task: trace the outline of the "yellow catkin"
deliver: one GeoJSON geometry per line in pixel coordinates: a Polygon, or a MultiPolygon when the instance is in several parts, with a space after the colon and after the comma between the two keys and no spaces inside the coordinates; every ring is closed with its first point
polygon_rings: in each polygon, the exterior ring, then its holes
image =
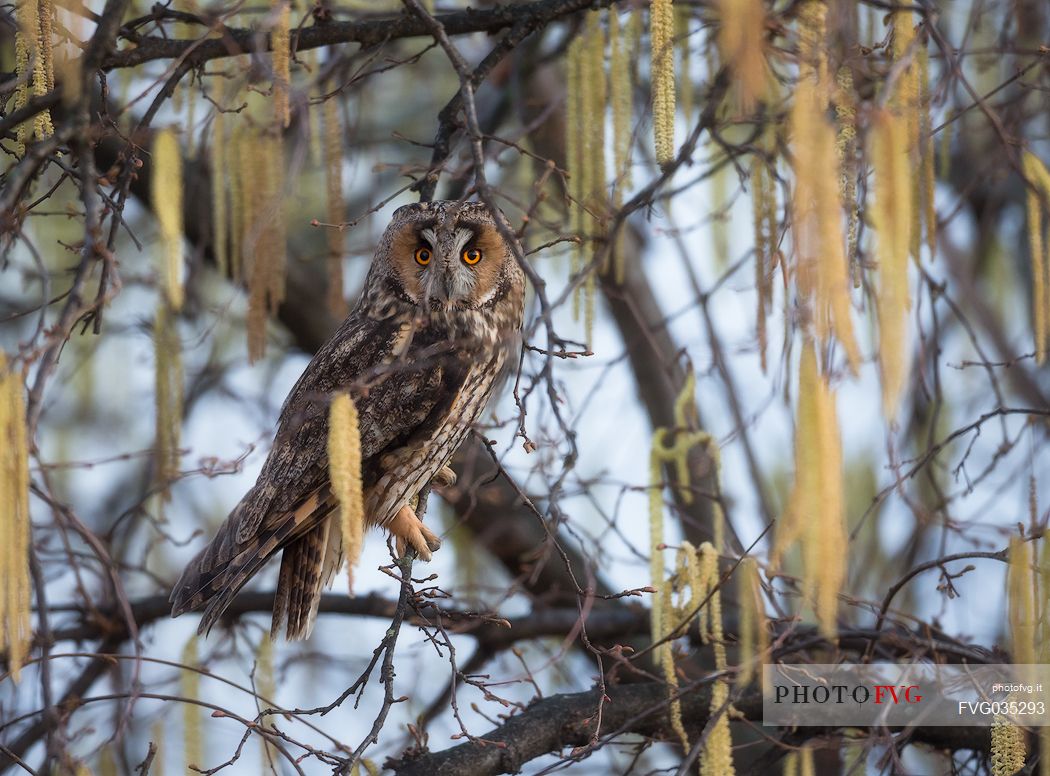
{"type": "Polygon", "coordinates": [[[263,158],[262,138],[254,131],[245,130],[238,146],[241,203],[239,202],[241,235],[239,246],[241,271],[248,288],[248,307],[246,325],[249,363],[253,363],[264,354],[267,316],[265,303],[266,277],[266,261],[270,253],[257,250],[261,241],[260,233],[265,227],[264,189],[267,166],[263,158]]]}
{"type": "Polygon", "coordinates": [[[268,261],[267,292],[268,311],[273,315],[285,297],[286,281],[286,243],[284,146],[281,134],[276,132],[267,133],[266,155],[269,162],[266,181],[267,213],[268,218],[263,245],[272,254],[268,261]]]}
{"type": "Polygon", "coordinates": [[[290,87],[290,4],[282,0],[275,0],[271,11],[277,15],[272,34],[273,99],[274,119],[279,128],[288,127],[290,120],[289,93],[290,87]]]}
{"type": "Polygon", "coordinates": [[[651,637],[654,643],[660,640],[664,631],[664,615],[661,594],[664,584],[663,533],[663,501],[662,452],[665,446],[666,429],[659,428],[654,431],[652,440],[650,458],[649,514],[650,544],[649,550],[650,566],[650,583],[654,590],[650,612],[651,637]]]}
{"type": "Polygon", "coordinates": [[[1028,185],[1026,196],[1027,226],[1031,264],[1033,327],[1037,363],[1045,363],[1050,330],[1050,242],[1047,238],[1045,222],[1050,201],[1050,172],[1039,158],[1030,152],[1023,152],[1022,165],[1028,185]]]}
{"type": "Polygon", "coordinates": [[[844,521],[845,507],[842,448],[834,394],[828,387],[825,379],[820,379],[818,392],[820,427],[820,476],[819,507],[809,528],[807,541],[815,550],[815,567],[811,570],[818,623],[826,636],[833,636],[836,630],[838,596],[846,581],[845,548],[850,547],[844,521]]]}
{"type": "Polygon", "coordinates": [[[585,35],[586,41],[584,71],[586,82],[586,118],[588,126],[586,134],[586,146],[589,157],[589,189],[587,193],[592,214],[600,219],[603,215],[604,202],[607,183],[605,153],[605,120],[608,98],[607,80],[605,69],[605,35],[599,14],[590,13],[585,23],[585,35]]]}
{"type": "MultiPolygon", "coordinates": [[[[194,94],[190,93],[185,106],[185,117],[182,122],[185,128],[184,153],[187,160],[194,160],[197,154],[195,124],[198,102],[194,94]]],[[[192,85],[192,79],[188,85],[192,85]]]]}
{"type": "Polygon", "coordinates": [[[119,772],[113,745],[106,745],[100,750],[98,760],[98,772],[99,776],[118,776],[119,772]]]}
{"type": "Polygon", "coordinates": [[[812,748],[808,747],[803,747],[799,753],[799,776],[816,776],[816,770],[814,752],[812,748]]]}
{"type": "Polygon", "coordinates": [[[326,100],[323,105],[323,159],[326,188],[326,218],[329,224],[326,233],[328,252],[328,289],[327,300],[329,309],[336,318],[345,317],[347,308],[343,290],[343,276],[342,265],[344,249],[344,232],[338,226],[344,219],[342,164],[342,128],[337,99],[333,97],[326,100]]]}
{"type": "MultiPolygon", "coordinates": [[[[712,715],[721,712],[710,733],[706,746],[701,754],[700,767],[700,776],[733,776],[735,770],[732,759],[732,744],[729,720],[729,709],[722,709],[729,697],[729,679],[721,678],[713,683],[710,710],[712,715]]],[[[709,594],[708,605],[709,638],[713,646],[716,671],[726,671],[727,659],[722,621],[721,594],[719,590],[718,552],[712,543],[706,542],[700,546],[700,577],[705,587],[704,596],[709,594]]]]}
{"type": "MultiPolygon", "coordinates": [[[[39,32],[39,56],[34,69],[34,93],[38,96],[43,96],[54,88],[54,53],[52,36],[55,11],[51,0],[38,0],[39,32]]],[[[39,139],[53,135],[54,129],[50,110],[39,112],[34,120],[34,132],[39,139]]]]}
{"type": "MultiPolygon", "coordinates": [[[[587,164],[589,189],[587,198],[591,225],[589,232],[592,239],[600,236],[606,212],[606,200],[605,117],[608,100],[605,66],[605,36],[598,13],[590,13],[585,24],[586,33],[585,76],[587,87],[585,93],[587,101],[586,112],[589,128],[586,134],[589,159],[587,164]]],[[[592,342],[595,307],[596,285],[596,270],[590,270],[582,287],[583,299],[584,337],[586,342],[592,342]]]]}
{"type": "MultiPolygon", "coordinates": [[[[673,651],[670,640],[683,634],[689,618],[709,589],[698,550],[688,541],[683,541],[676,554],[675,570],[670,580],[661,580],[660,603],[663,621],[659,638],[668,640],[656,648],[655,658],[661,667],[670,698],[669,705],[669,715],[672,731],[678,739],[684,751],[688,752],[690,747],[688,735],[684,725],[680,698],[676,697],[680,688],[674,661],[673,651]],[[671,596],[672,590],[679,593],[679,609],[673,608],[671,596]],[[688,586],[688,599],[684,596],[688,586]]],[[[709,615],[710,605],[698,611],[699,632],[702,640],[707,643],[707,631],[704,618],[709,615]]]]}
{"type": "MultiPolygon", "coordinates": [[[[630,41],[629,36],[622,30],[618,10],[612,6],[609,11],[609,43],[610,53],[609,76],[609,99],[612,115],[613,138],[612,142],[614,185],[612,196],[613,210],[619,209],[632,185],[632,173],[630,160],[632,108],[630,41]]],[[[622,230],[616,236],[613,244],[609,248],[614,280],[618,284],[622,284],[624,275],[624,253],[621,243],[624,234],[622,230]]]]}
{"type": "MultiPolygon", "coordinates": [[[[674,612],[670,604],[671,581],[664,579],[663,524],[663,488],[662,465],[667,459],[667,443],[668,429],[656,428],[653,435],[650,458],[649,518],[650,538],[650,584],[654,590],[650,612],[651,637],[654,644],[662,641],[673,629],[674,612]]],[[[671,644],[669,640],[654,647],[654,660],[661,667],[670,695],[676,695],[678,685],[671,644]]],[[[673,698],[671,702],[671,714],[672,728],[678,737],[684,749],[688,751],[688,739],[682,722],[680,700],[673,698]]]]}
{"type": "Polygon", "coordinates": [[[1012,776],[1024,768],[1026,756],[1026,747],[1024,733],[1019,727],[1002,718],[996,718],[991,725],[991,776],[1012,776]]]}
{"type": "Polygon", "coordinates": [[[6,356],[0,350],[0,653],[6,654],[7,669],[17,683],[29,648],[31,638],[29,560],[30,539],[28,441],[25,420],[25,401],[21,374],[7,363],[6,356]]]}
{"type": "MultiPolygon", "coordinates": [[[[857,243],[859,227],[859,208],[856,201],[857,183],[856,154],[856,107],[852,72],[848,67],[844,66],[839,69],[836,78],[835,107],[837,126],[836,149],[839,165],[839,191],[841,200],[847,211],[846,256],[851,265],[857,257],[857,243]]],[[[859,285],[859,272],[855,278],[854,285],[859,285]]]]}
{"type": "Polygon", "coordinates": [[[798,776],[799,772],[799,756],[797,752],[790,752],[784,756],[782,772],[783,776],[798,776]]]}
{"type": "Polygon", "coordinates": [[[931,259],[935,256],[937,240],[936,236],[937,224],[935,193],[935,153],[932,130],[931,111],[931,98],[929,84],[929,56],[927,46],[921,45],[917,57],[917,78],[919,85],[919,115],[920,119],[919,134],[921,165],[920,173],[921,179],[920,193],[923,209],[923,228],[926,245],[931,259]]]}
{"type": "Polygon", "coordinates": [[[765,231],[765,223],[763,215],[765,197],[769,196],[770,188],[767,184],[768,173],[765,160],[757,156],[751,163],[750,181],[755,259],[755,279],[757,310],[756,315],[756,330],[761,368],[764,374],[767,368],[767,350],[768,340],[766,323],[772,296],[772,286],[769,267],[771,248],[770,241],[765,231]]]}
{"type": "MultiPolygon", "coordinates": [[[[583,94],[583,52],[584,42],[582,36],[577,36],[570,43],[566,58],[566,114],[565,125],[566,165],[569,175],[567,189],[568,200],[569,228],[578,240],[582,240],[582,222],[584,192],[583,185],[583,128],[584,124],[582,98],[583,94]]],[[[572,248],[570,254],[570,272],[575,273],[582,262],[582,252],[581,243],[577,242],[572,248]]]]}
{"type": "Polygon", "coordinates": [[[242,283],[246,277],[243,266],[242,255],[242,240],[245,229],[245,220],[246,198],[242,160],[245,152],[245,140],[246,130],[242,127],[236,127],[231,131],[228,155],[231,169],[229,177],[230,195],[230,244],[229,257],[231,278],[242,283]]]}
{"type": "MultiPolygon", "coordinates": [[[[917,170],[920,157],[920,119],[919,88],[915,29],[911,11],[897,11],[892,14],[893,28],[892,52],[895,61],[903,60],[907,63],[900,75],[893,96],[892,104],[897,113],[902,117],[906,127],[906,148],[909,159],[917,170]]],[[[909,212],[911,227],[909,231],[909,251],[918,262],[921,237],[922,210],[914,206],[909,212]]],[[[910,177],[912,202],[918,205],[921,186],[921,176],[910,177]]]]}
{"type": "MultiPolygon", "coordinates": [[[[36,0],[22,0],[17,9],[16,17],[18,28],[15,37],[15,71],[18,82],[15,92],[14,106],[16,110],[27,104],[32,87],[32,62],[36,55],[39,25],[36,9],[37,5],[36,0]]],[[[25,144],[30,138],[30,126],[23,122],[16,129],[16,153],[20,156],[24,154],[25,144]]]]}
{"type": "Polygon", "coordinates": [[[359,557],[363,543],[364,515],[361,476],[361,455],[358,416],[354,403],[348,394],[339,394],[332,401],[330,409],[328,447],[330,476],[333,492],[340,504],[341,533],[343,545],[343,553],[350,571],[352,585],[352,570],[359,557]]]}
{"type": "MultiPolygon", "coordinates": [[[[767,367],[767,319],[772,307],[773,287],[773,273],[777,263],[778,247],[777,201],[774,174],[775,157],[773,162],[756,155],[752,164],[750,185],[751,190],[753,229],[755,248],[755,276],[757,304],[756,327],[761,367],[764,372],[767,367]]],[[[758,140],[758,146],[772,156],[775,154],[775,139],[767,132],[758,140]]]]}
{"type": "Polygon", "coordinates": [[[816,51],[824,34],[824,4],[810,0],[803,7],[800,77],[790,118],[796,184],[792,202],[793,230],[798,258],[798,286],[803,296],[812,302],[816,336],[823,347],[833,335],[844,347],[851,370],[856,374],[861,356],[853,332],[849,295],[850,284],[842,226],[840,193],[834,182],[838,179],[839,159],[834,128],[826,119],[829,91],[823,54],[816,51]]]}
{"type": "MultiPolygon", "coordinates": [[[[588,242],[592,232],[592,219],[587,211],[595,173],[593,166],[593,140],[589,132],[590,114],[594,104],[593,93],[594,82],[589,79],[589,38],[587,25],[579,39],[576,74],[578,85],[576,92],[577,149],[578,165],[575,171],[577,178],[577,234],[581,242],[573,258],[572,275],[582,271],[588,251],[588,242]]],[[[582,296],[578,290],[573,297],[573,318],[577,321],[580,317],[582,296]]]]}
{"type": "MultiPolygon", "coordinates": [[[[670,701],[669,716],[672,730],[681,744],[684,751],[689,751],[689,740],[684,724],[681,707],[681,699],[677,697],[679,686],[674,660],[672,645],[669,638],[667,642],[659,645],[656,649],[656,657],[662,669],[664,679],[668,686],[668,692],[671,697],[670,701]]],[[[668,626],[673,625],[671,598],[671,581],[665,581],[661,589],[662,607],[668,621],[668,626]]],[[[668,627],[660,638],[667,638],[673,628],[668,627]]]]}
{"type": "Polygon", "coordinates": [[[178,476],[180,464],[180,432],[182,420],[183,390],[183,372],[181,358],[181,347],[171,310],[163,302],[157,306],[154,327],[156,427],[156,480],[162,491],[164,501],[170,499],[169,485],[178,476]]]}
{"type": "Polygon", "coordinates": [[[1010,542],[1008,553],[1008,580],[1007,585],[1010,632],[1013,663],[1023,665],[1031,665],[1036,663],[1036,633],[1037,623],[1034,596],[1031,543],[1015,536],[1010,542]]]}
{"type": "Polygon", "coordinates": [[[229,177],[225,114],[222,109],[224,98],[225,77],[221,74],[212,80],[213,85],[212,98],[217,105],[212,124],[212,137],[210,149],[211,184],[213,227],[213,250],[218,270],[224,277],[229,271],[228,248],[228,215],[226,182],[229,177]]]}
{"type": "Polygon", "coordinates": [[[286,250],[286,231],[284,213],[284,157],[283,140],[277,132],[265,131],[257,137],[255,149],[242,145],[242,184],[250,203],[245,209],[245,232],[241,243],[249,287],[248,334],[249,361],[253,363],[265,354],[267,320],[284,299],[286,250]]]}
{"type": "Polygon", "coordinates": [[[157,134],[152,148],[153,166],[151,177],[151,195],[154,212],[157,218],[162,246],[162,266],[163,290],[171,309],[178,310],[182,307],[184,294],[181,275],[182,271],[183,231],[182,225],[183,207],[182,167],[178,141],[172,130],[166,128],[157,134]]]}
{"type": "Polygon", "coordinates": [[[777,529],[771,560],[775,566],[790,547],[801,540],[803,595],[813,606],[821,632],[832,639],[836,632],[837,596],[845,581],[847,536],[844,519],[844,497],[841,444],[835,406],[835,397],[818,371],[813,341],[808,340],[804,344],[800,364],[795,446],[795,480],[788,505],[777,529]]]}
{"type": "Polygon", "coordinates": [[[716,4],[721,22],[718,32],[717,45],[722,60],[732,71],[735,97],[738,109],[745,113],[751,112],[765,91],[768,78],[765,50],[765,38],[766,16],[762,0],[717,0],[716,4]]]}
{"type": "Polygon", "coordinates": [[[686,504],[692,503],[693,496],[690,486],[690,477],[688,456],[692,449],[698,445],[707,445],[710,453],[712,446],[710,437],[706,432],[688,430],[696,426],[695,407],[695,374],[691,370],[687,375],[682,388],[675,402],[674,413],[676,428],[654,438],[654,450],[660,463],[674,465],[679,497],[686,504]],[[670,435],[674,441],[669,444],[664,441],[670,435]]]}
{"type": "Polygon", "coordinates": [[[913,189],[910,182],[906,119],[891,111],[877,111],[872,118],[872,133],[871,156],[875,177],[873,205],[871,209],[872,228],[875,233],[879,280],[876,294],[879,325],[879,356],[882,373],[882,386],[884,413],[888,420],[894,420],[901,390],[907,376],[907,318],[910,305],[908,278],[908,259],[911,243],[913,189]]]}
{"type": "MultiPolygon", "coordinates": [[[[54,9],[50,0],[22,0],[17,9],[16,18],[18,25],[15,41],[15,68],[18,84],[15,90],[14,108],[20,108],[26,104],[30,96],[43,96],[54,87],[53,47],[52,36],[54,9]]],[[[16,129],[16,152],[21,156],[24,152],[24,146],[34,138],[43,139],[53,134],[54,129],[49,109],[35,115],[32,123],[22,123],[16,129]]]]}
{"type": "Polygon", "coordinates": [[[610,51],[609,83],[613,136],[613,168],[617,181],[615,192],[617,206],[622,204],[624,192],[632,186],[630,158],[632,107],[630,61],[627,47],[629,42],[621,29],[620,17],[616,7],[611,7],[609,15],[609,29],[610,51]]]}
{"type": "MultiPolygon", "coordinates": [[[[696,426],[695,387],[695,373],[690,371],[674,404],[675,429],[656,428],[652,437],[649,474],[650,580],[654,590],[650,613],[651,638],[656,644],[678,630],[683,623],[677,622],[671,603],[672,581],[666,580],[664,575],[663,530],[663,466],[671,464],[674,468],[680,497],[688,503],[692,498],[689,483],[688,453],[698,444],[711,444],[709,435],[701,431],[689,431],[696,426]]],[[[655,647],[654,660],[661,666],[670,691],[673,696],[678,686],[670,640],[655,647]]],[[[688,568],[692,601],[699,595],[700,580],[691,546],[686,542],[678,556],[678,578],[682,577],[681,568],[688,568]]],[[[684,748],[688,751],[688,740],[681,722],[680,701],[671,700],[672,725],[684,748]]]]}
{"type": "MultiPolygon", "coordinates": [[[[1050,726],[1039,726],[1039,744],[1041,752],[1050,751],[1050,726]]],[[[1039,776],[1050,776],[1050,759],[1043,757],[1039,758],[1040,765],[1039,776]]]]}
{"type": "Polygon", "coordinates": [[[651,0],[650,7],[651,86],[652,96],[654,142],[656,161],[662,166],[668,164],[673,160],[675,151],[674,129],[675,107],[674,37],[674,12],[672,0],[651,0]]]}
{"type": "MultiPolygon", "coordinates": [[[[318,78],[312,77],[308,89],[308,95],[306,113],[309,118],[307,123],[309,158],[311,164],[318,167],[323,166],[323,130],[318,132],[318,120],[316,116],[317,112],[313,110],[313,106],[323,101],[323,91],[321,82],[318,78]]],[[[297,58],[302,60],[304,69],[312,75],[316,75],[318,71],[318,49],[311,49],[301,53],[297,53],[297,58]]]]}
{"type": "Polygon", "coordinates": [[[191,765],[203,769],[203,724],[201,707],[191,701],[200,700],[200,680],[198,652],[198,639],[195,635],[184,646],[180,660],[184,667],[181,672],[180,691],[186,702],[182,703],[183,741],[184,762],[188,773],[191,765]]]}
{"type": "Polygon", "coordinates": [[[757,562],[752,558],[743,558],[737,571],[739,589],[740,613],[740,668],[736,680],[741,687],[749,684],[758,674],[758,668],[762,663],[770,645],[768,625],[763,601],[760,575],[757,562]]]}
{"type": "MultiPolygon", "coordinates": [[[[598,13],[592,13],[587,16],[582,33],[569,46],[567,67],[566,149],[569,172],[569,198],[570,228],[580,241],[571,252],[570,272],[575,276],[585,269],[584,257],[594,252],[585,248],[600,235],[606,209],[606,174],[604,118],[607,106],[607,87],[604,63],[605,37],[598,13]]],[[[586,340],[590,339],[593,325],[595,284],[595,276],[591,271],[574,292],[572,306],[574,319],[584,318],[586,340]]]]}
{"type": "Polygon", "coordinates": [[[151,727],[151,733],[150,738],[156,749],[152,766],[150,772],[150,776],[164,776],[165,728],[164,720],[157,720],[151,727]]]}
{"type": "MultiPolygon", "coordinates": [[[[259,697],[258,706],[260,710],[268,708],[276,695],[276,686],[274,674],[273,653],[273,643],[271,639],[264,636],[260,641],[255,657],[256,663],[255,688],[259,697]]],[[[260,736],[261,754],[262,760],[267,770],[274,773],[278,772],[276,767],[278,752],[267,736],[260,736]]],[[[265,717],[261,722],[263,728],[270,728],[265,717]]]]}

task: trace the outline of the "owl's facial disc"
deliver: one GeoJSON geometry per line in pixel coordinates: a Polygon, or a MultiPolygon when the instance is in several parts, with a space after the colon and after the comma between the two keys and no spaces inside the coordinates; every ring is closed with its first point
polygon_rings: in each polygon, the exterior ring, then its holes
{"type": "Polygon", "coordinates": [[[432,252],[432,257],[426,265],[421,278],[422,294],[421,302],[426,309],[465,306],[471,299],[478,280],[474,269],[483,254],[471,244],[476,240],[476,231],[472,226],[461,224],[451,228],[443,228],[443,223],[420,230],[422,247],[432,252]]]}

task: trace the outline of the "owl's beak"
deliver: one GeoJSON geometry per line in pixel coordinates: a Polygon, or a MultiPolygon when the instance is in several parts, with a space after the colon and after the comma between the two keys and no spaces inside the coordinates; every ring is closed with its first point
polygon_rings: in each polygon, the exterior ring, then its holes
{"type": "Polygon", "coordinates": [[[456,301],[457,295],[456,281],[450,269],[446,266],[439,273],[435,273],[430,279],[427,290],[427,300],[430,306],[445,306],[456,301]]]}

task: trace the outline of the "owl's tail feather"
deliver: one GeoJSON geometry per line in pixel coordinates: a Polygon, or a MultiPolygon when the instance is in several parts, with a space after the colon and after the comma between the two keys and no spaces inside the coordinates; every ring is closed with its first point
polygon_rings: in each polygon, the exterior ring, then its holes
{"type": "Polygon", "coordinates": [[[314,625],[323,589],[329,586],[342,561],[340,527],[337,519],[330,516],[335,506],[334,502],[322,506],[315,515],[320,516],[322,512],[327,517],[307,533],[284,549],[273,612],[270,636],[275,640],[284,626],[287,640],[303,640],[309,637],[314,625]]]}
{"type": "MultiPolygon", "coordinates": [[[[321,520],[319,526],[316,520],[327,516],[328,508],[322,514],[315,499],[310,499],[303,507],[283,514],[270,516],[265,520],[270,530],[261,530],[243,542],[238,543],[240,504],[223,524],[210,544],[206,547],[187,565],[170,596],[173,617],[205,607],[197,632],[204,635],[212,628],[246,582],[283,546],[286,553],[296,554],[295,548],[315,530],[331,521],[321,520]]],[[[281,601],[280,585],[276,601],[281,601]]]]}

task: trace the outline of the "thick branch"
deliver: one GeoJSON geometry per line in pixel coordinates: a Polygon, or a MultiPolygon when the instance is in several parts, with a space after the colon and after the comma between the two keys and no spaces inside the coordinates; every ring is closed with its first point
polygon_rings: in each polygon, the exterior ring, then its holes
{"type": "MultiPolygon", "coordinates": [[[[539,701],[479,738],[443,751],[386,762],[398,776],[479,776],[519,772],[525,763],[568,746],[588,747],[568,756],[581,759],[593,750],[589,747],[596,734],[612,737],[628,733],[659,739],[671,738],[667,687],[655,684],[635,684],[607,688],[607,699],[602,708],[602,730],[595,730],[599,700],[599,691],[551,696],[539,701]]],[[[988,751],[989,730],[976,727],[929,727],[910,730],[910,740],[943,749],[988,751]]],[[[682,719],[691,740],[698,739],[710,717],[710,684],[695,687],[681,694],[682,719]]],[[[761,693],[751,691],[733,704],[744,719],[759,723],[762,715],[761,693]]],[[[802,728],[799,733],[815,738],[830,732],[821,728],[802,728]]]]}
{"type": "MultiPolygon", "coordinates": [[[[137,45],[133,48],[113,53],[104,59],[102,66],[106,69],[131,67],[158,59],[183,59],[192,66],[198,66],[210,60],[248,53],[271,50],[270,36],[253,30],[220,27],[223,37],[207,40],[162,38],[153,36],[134,39],[137,45]]],[[[500,5],[480,10],[471,8],[459,12],[440,14],[435,17],[450,36],[481,32],[492,33],[517,25],[536,29],[558,19],[586,9],[609,6],[614,0],[538,0],[534,2],[500,5]]],[[[291,43],[293,50],[300,51],[336,44],[357,43],[366,48],[397,39],[430,36],[430,31],[422,20],[408,13],[393,18],[362,21],[328,22],[292,32],[291,43]]]]}

